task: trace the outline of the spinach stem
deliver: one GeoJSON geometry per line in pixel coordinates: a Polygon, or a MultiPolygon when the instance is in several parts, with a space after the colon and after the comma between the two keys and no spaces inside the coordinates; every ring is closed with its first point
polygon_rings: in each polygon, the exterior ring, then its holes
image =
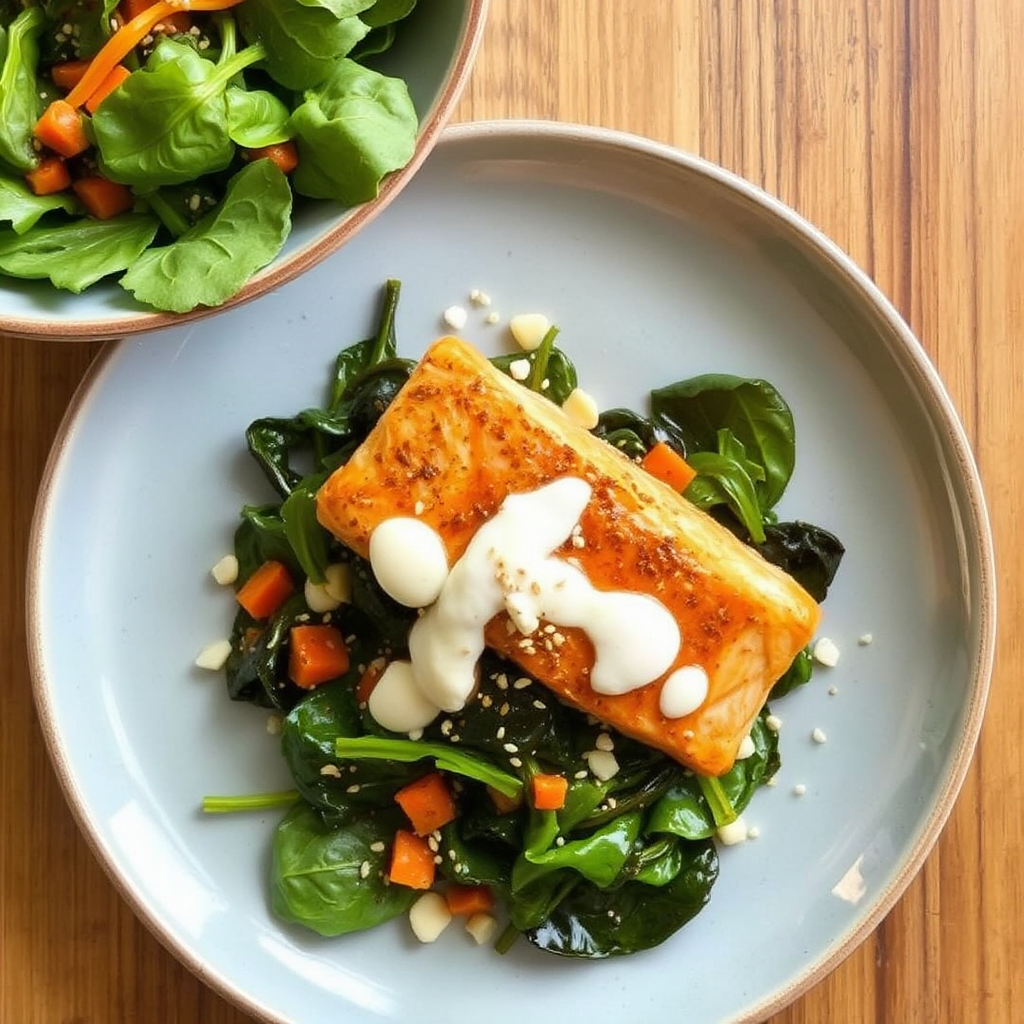
{"type": "Polygon", "coordinates": [[[542,392],[543,386],[554,341],[559,332],[559,328],[551,325],[536,352],[530,375],[527,381],[528,388],[536,392],[542,392]]]}
{"type": "Polygon", "coordinates": [[[382,361],[385,352],[390,338],[394,337],[396,311],[398,305],[401,287],[401,282],[393,279],[387,279],[385,287],[385,296],[374,344],[367,366],[371,367],[382,361]]]}
{"type": "Polygon", "coordinates": [[[509,798],[518,796],[523,786],[519,778],[498,768],[481,757],[452,749],[447,744],[369,736],[356,737],[338,737],[335,742],[335,756],[344,759],[368,758],[392,760],[407,763],[429,758],[433,759],[439,769],[462,775],[488,785],[509,798]]]}
{"type": "Polygon", "coordinates": [[[738,815],[719,778],[697,774],[697,779],[703,794],[708,804],[717,827],[721,827],[735,821],[738,815]]]}
{"type": "Polygon", "coordinates": [[[158,217],[165,227],[175,238],[179,238],[191,228],[186,216],[178,210],[157,190],[147,195],[146,200],[151,209],[158,217]]]}
{"type": "Polygon", "coordinates": [[[294,803],[299,797],[297,790],[290,790],[267,792],[247,795],[225,796],[204,796],[201,807],[205,813],[229,813],[259,810],[288,806],[294,803]]]}

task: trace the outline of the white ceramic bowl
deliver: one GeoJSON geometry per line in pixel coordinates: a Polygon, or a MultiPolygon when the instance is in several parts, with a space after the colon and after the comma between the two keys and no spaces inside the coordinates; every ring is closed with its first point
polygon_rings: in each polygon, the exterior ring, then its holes
{"type": "Polygon", "coordinates": [[[160,313],[141,304],[114,282],[100,282],[79,295],[53,288],[48,281],[24,281],[0,275],[0,334],[67,340],[94,341],[161,329],[204,317],[255,299],[301,274],[347,242],[389,204],[413,176],[429,152],[449,118],[469,76],[484,28],[488,0],[450,0],[418,3],[389,52],[373,62],[373,67],[405,80],[420,118],[420,131],[414,155],[404,168],[387,176],[375,200],[350,209],[329,201],[307,201],[294,211],[291,234],[280,254],[246,283],[233,298],[217,308],[201,307],[184,314],[160,313]]]}

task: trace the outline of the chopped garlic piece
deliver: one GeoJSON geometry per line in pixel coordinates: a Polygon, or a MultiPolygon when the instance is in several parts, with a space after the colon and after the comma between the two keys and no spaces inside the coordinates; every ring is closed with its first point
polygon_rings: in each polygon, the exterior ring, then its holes
{"type": "Polygon", "coordinates": [[[498,928],[498,920],[493,916],[485,912],[478,912],[468,918],[465,925],[466,930],[474,939],[478,945],[483,945],[491,941],[496,935],[498,928]]]}
{"type": "Polygon", "coordinates": [[[423,944],[435,941],[450,923],[452,916],[442,894],[428,890],[412,906],[409,911],[410,924],[415,935],[423,944]]]}
{"type": "Polygon", "coordinates": [[[839,650],[835,643],[830,639],[826,637],[822,637],[815,643],[812,653],[813,658],[821,664],[827,667],[834,667],[838,662],[840,654],[839,650]]]}
{"type": "Polygon", "coordinates": [[[232,650],[231,641],[224,639],[210,644],[202,650],[195,660],[196,667],[213,671],[218,671],[223,668],[232,650]]]}
{"type": "Polygon", "coordinates": [[[569,395],[561,407],[573,422],[585,429],[590,430],[597,426],[599,418],[597,403],[591,395],[579,388],[575,388],[569,395]]]}
{"type": "Polygon", "coordinates": [[[509,322],[510,329],[513,336],[520,348],[528,352],[536,350],[541,344],[551,325],[549,320],[545,315],[536,313],[514,315],[509,322]]]}
{"type": "Polygon", "coordinates": [[[211,575],[218,584],[224,586],[232,584],[237,581],[239,568],[238,560],[232,553],[221,558],[211,569],[211,575]]]}
{"type": "Polygon", "coordinates": [[[722,844],[728,846],[735,845],[743,842],[748,839],[748,828],[741,815],[730,823],[719,827],[716,831],[717,837],[722,844]]]}
{"type": "Polygon", "coordinates": [[[525,358],[521,358],[512,361],[509,365],[509,371],[510,375],[514,380],[523,381],[529,377],[531,368],[529,360],[525,358]]]}
{"type": "Polygon", "coordinates": [[[304,595],[306,603],[312,612],[321,613],[332,611],[339,607],[341,601],[331,596],[327,589],[326,583],[322,584],[317,584],[308,579],[304,583],[304,595]]]}
{"type": "Polygon", "coordinates": [[[468,314],[464,307],[454,305],[446,308],[442,315],[445,322],[448,326],[455,330],[460,330],[466,325],[468,314]]]}

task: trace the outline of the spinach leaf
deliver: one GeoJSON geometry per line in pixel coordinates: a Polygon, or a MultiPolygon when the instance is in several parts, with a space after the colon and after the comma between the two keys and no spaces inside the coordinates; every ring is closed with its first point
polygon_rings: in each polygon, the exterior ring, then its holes
{"type": "Polygon", "coordinates": [[[271,92],[264,90],[249,90],[233,86],[225,91],[227,122],[227,133],[232,142],[246,148],[259,148],[284,142],[292,137],[289,126],[290,110],[285,103],[271,92]]]}
{"type": "Polygon", "coordinates": [[[508,375],[512,363],[525,358],[530,364],[531,372],[526,384],[532,389],[538,391],[557,405],[562,405],[578,384],[577,372],[572,362],[563,350],[553,346],[544,353],[541,348],[529,353],[512,353],[493,357],[490,362],[508,375]],[[534,388],[532,383],[535,369],[539,378],[534,388]],[[545,379],[549,385],[542,389],[541,384],[545,379]]]}
{"type": "Polygon", "coordinates": [[[660,440],[653,423],[648,419],[628,409],[616,408],[601,412],[593,433],[633,460],[642,459],[646,452],[660,440]]]}
{"type": "Polygon", "coordinates": [[[293,175],[295,191],[310,197],[334,199],[349,206],[376,198],[382,177],[406,165],[414,153],[418,128],[418,118],[406,85],[401,79],[389,78],[345,58],[338,62],[329,76],[318,88],[307,92],[303,103],[293,112],[291,123],[296,135],[300,162],[293,175]]]}
{"type": "Polygon", "coordinates": [[[326,79],[337,62],[344,58],[369,30],[357,15],[339,16],[333,8],[343,9],[338,0],[306,0],[298,4],[290,0],[248,0],[238,9],[237,20],[242,34],[250,43],[261,42],[266,48],[265,68],[275,81],[291,90],[303,90],[315,87],[326,79]]]}
{"type": "Polygon", "coordinates": [[[692,459],[693,452],[719,452],[718,433],[725,427],[744,447],[747,459],[763,468],[764,476],[755,486],[761,511],[770,510],[781,498],[795,466],[795,427],[791,411],[779,392],[767,381],[724,374],[706,374],[651,391],[651,410],[654,423],[692,459]]]}
{"type": "Polygon", "coordinates": [[[323,7],[327,9],[338,19],[348,18],[364,12],[375,4],[375,0],[296,0],[305,7],[323,7]]]}
{"type": "Polygon", "coordinates": [[[698,507],[707,510],[717,505],[726,504],[741,522],[755,543],[764,543],[765,537],[763,510],[759,503],[757,487],[765,480],[765,469],[747,458],[744,444],[736,438],[727,427],[717,431],[717,451],[693,451],[689,456],[689,464],[698,474],[685,491],[685,496],[698,507]]]}
{"type": "Polygon", "coordinates": [[[782,697],[810,681],[813,675],[813,661],[810,649],[806,648],[797,654],[786,673],[775,683],[769,695],[769,700],[775,700],[782,697]]]}
{"type": "Polygon", "coordinates": [[[92,57],[111,35],[110,20],[117,6],[117,0],[106,0],[87,4],[77,0],[42,0],[40,5],[46,15],[47,23],[51,26],[71,25],[74,30],[61,41],[57,40],[55,32],[46,33],[39,41],[46,51],[44,55],[47,65],[66,59],[92,57]]]}
{"type": "Polygon", "coordinates": [[[242,506],[242,522],[235,531],[234,550],[239,563],[239,583],[244,583],[264,561],[272,560],[284,563],[294,575],[298,575],[300,567],[286,533],[278,505],[242,506]]]}
{"type": "Polygon", "coordinates": [[[372,28],[376,28],[389,25],[404,19],[410,15],[416,6],[417,0],[377,0],[370,8],[361,14],[362,20],[372,28]]]}
{"type": "Polygon", "coordinates": [[[820,527],[799,521],[770,524],[765,527],[765,541],[756,548],[765,559],[788,572],[818,602],[824,601],[845,552],[844,546],[835,535],[820,527]]]}
{"type": "Polygon", "coordinates": [[[371,29],[368,33],[350,52],[348,56],[352,59],[361,62],[366,58],[384,53],[391,48],[397,36],[395,25],[390,24],[371,29]]]}
{"type": "Polygon", "coordinates": [[[256,44],[216,65],[188,45],[166,37],[159,42],[142,70],[131,75],[98,106],[91,125],[102,169],[110,178],[142,190],[189,182],[204,175],[227,168],[236,152],[229,134],[229,119],[224,94],[230,80],[241,70],[264,57],[263,46],[256,44]]]}
{"type": "Polygon", "coordinates": [[[606,890],[584,883],[574,886],[550,901],[551,907],[540,922],[526,931],[530,942],[548,952],[570,957],[597,958],[629,954],[659,945],[695,916],[706,904],[718,875],[718,861],[713,842],[679,845],[674,853],[679,858],[678,870],[671,881],[657,886],[631,880],[616,888],[606,890]]]}
{"type": "Polygon", "coordinates": [[[409,632],[418,612],[401,605],[384,592],[373,573],[368,561],[354,556],[351,562],[352,603],[371,621],[383,644],[397,654],[404,653],[407,649],[409,632]]]}
{"type": "Polygon", "coordinates": [[[12,276],[31,279],[48,278],[54,286],[78,293],[105,276],[119,272],[135,264],[155,235],[159,225],[158,219],[146,215],[125,214],[106,221],[84,219],[54,226],[38,225],[21,236],[11,230],[0,229],[0,271],[12,276]]]}
{"type": "Polygon", "coordinates": [[[14,232],[21,235],[28,231],[47,213],[54,210],[62,210],[67,213],[79,213],[81,209],[74,195],[68,192],[37,196],[20,180],[0,175],[0,222],[9,222],[14,232]]]}
{"type": "Polygon", "coordinates": [[[440,874],[447,879],[465,884],[487,885],[499,891],[506,890],[513,858],[509,851],[494,843],[472,838],[462,827],[462,814],[457,819],[441,828],[441,850],[443,855],[439,868],[440,874]]]}
{"type": "Polygon", "coordinates": [[[400,814],[379,812],[353,820],[338,828],[328,828],[310,807],[300,804],[288,813],[278,826],[273,841],[271,877],[272,910],[281,920],[301,924],[325,936],[334,936],[371,928],[406,911],[420,894],[403,886],[385,884],[386,856],[383,844],[389,844],[400,821],[400,814]]]}
{"type": "Polygon", "coordinates": [[[322,473],[304,479],[292,492],[281,506],[280,513],[287,539],[305,575],[314,583],[322,583],[325,578],[325,571],[330,562],[329,548],[331,540],[330,534],[320,525],[316,515],[316,495],[325,478],[322,473]]]}
{"type": "Polygon", "coordinates": [[[32,130],[42,111],[36,79],[36,67],[38,59],[38,38],[45,23],[45,16],[40,8],[32,5],[17,16],[6,31],[0,26],[0,153],[0,159],[14,169],[24,172],[35,168],[38,158],[32,144],[32,130]]]}
{"type": "Polygon", "coordinates": [[[199,305],[218,306],[235,294],[254,272],[269,263],[279,252],[290,230],[291,192],[287,179],[271,161],[264,159],[248,164],[230,180],[222,204],[169,246],[148,249],[134,264],[120,283],[139,300],[162,310],[185,312],[199,305]]]}

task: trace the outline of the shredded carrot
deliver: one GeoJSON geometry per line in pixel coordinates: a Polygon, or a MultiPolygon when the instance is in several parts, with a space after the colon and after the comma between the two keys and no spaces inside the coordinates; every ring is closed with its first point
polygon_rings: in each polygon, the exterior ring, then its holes
{"type": "Polygon", "coordinates": [[[289,676],[299,687],[310,689],[346,673],[350,664],[349,653],[342,633],[335,627],[328,625],[302,625],[292,627],[290,631],[289,676]]]}
{"type": "MultiPolygon", "coordinates": [[[[158,0],[122,0],[118,7],[117,11],[122,23],[127,23],[152,6],[158,0]]],[[[154,27],[155,31],[171,29],[175,32],[187,32],[191,25],[191,20],[186,10],[179,10],[178,12],[165,17],[154,27]]]]}
{"type": "Polygon", "coordinates": [[[533,807],[538,810],[559,810],[564,807],[568,788],[568,780],[562,775],[538,774],[533,776],[531,783],[531,792],[533,807]]]}
{"type": "Polygon", "coordinates": [[[284,564],[275,560],[262,563],[237,592],[236,600],[253,618],[261,619],[270,617],[294,591],[294,584],[284,564]]]}
{"type": "Polygon", "coordinates": [[[491,911],[495,904],[495,898],[490,888],[485,885],[471,885],[452,883],[445,890],[445,899],[449,910],[452,915],[461,915],[470,916],[477,913],[485,913],[491,911]]]}
{"type": "Polygon", "coordinates": [[[270,160],[286,175],[295,170],[299,162],[298,152],[295,143],[290,141],[285,142],[254,149],[248,149],[244,151],[245,160],[254,161],[265,158],[270,160]]]}
{"type": "Polygon", "coordinates": [[[79,82],[91,63],[89,60],[70,60],[53,65],[50,70],[51,79],[57,87],[66,91],[71,89],[79,82]]]}
{"type": "Polygon", "coordinates": [[[36,195],[47,195],[59,192],[68,188],[71,183],[71,178],[64,159],[56,156],[42,158],[34,169],[25,174],[26,182],[36,195]]]}
{"type": "Polygon", "coordinates": [[[396,793],[395,799],[407,816],[417,835],[428,835],[454,819],[456,815],[454,800],[447,783],[439,772],[431,772],[404,787],[396,793]]]}
{"type": "Polygon", "coordinates": [[[50,103],[37,122],[33,130],[34,137],[45,146],[64,157],[73,157],[85,151],[89,146],[89,141],[83,128],[81,115],[75,107],[59,99],[50,103]]]}
{"type": "Polygon", "coordinates": [[[162,20],[186,9],[190,11],[214,11],[227,9],[237,5],[244,0],[191,0],[187,4],[181,0],[159,0],[133,18],[114,33],[94,57],[88,69],[66,98],[66,102],[75,107],[80,107],[88,100],[114,67],[128,54],[137,47],[150,31],[162,20]]]}
{"type": "Polygon", "coordinates": [[[77,179],[70,185],[90,215],[100,220],[108,220],[133,208],[135,199],[130,189],[124,185],[97,175],[77,179]]]}
{"type": "Polygon", "coordinates": [[[641,467],[676,490],[681,493],[696,476],[696,471],[692,469],[685,459],[665,442],[657,442],[646,454],[641,461],[641,467]]]}
{"type": "Polygon", "coordinates": [[[130,76],[131,72],[122,64],[117,64],[84,104],[87,111],[92,114],[103,101],[110,94],[130,76]]]}
{"type": "Polygon", "coordinates": [[[384,667],[378,662],[371,662],[362,674],[357,684],[355,693],[359,705],[367,704],[376,685],[384,671],[384,667]]]}
{"type": "Polygon", "coordinates": [[[397,830],[392,846],[389,873],[390,882],[415,889],[428,889],[433,885],[435,873],[434,855],[426,839],[404,830],[397,830]]]}
{"type": "Polygon", "coordinates": [[[495,807],[499,814],[506,814],[519,809],[522,805],[522,790],[519,791],[516,796],[512,797],[507,796],[499,791],[488,785],[486,789],[495,807]]]}

